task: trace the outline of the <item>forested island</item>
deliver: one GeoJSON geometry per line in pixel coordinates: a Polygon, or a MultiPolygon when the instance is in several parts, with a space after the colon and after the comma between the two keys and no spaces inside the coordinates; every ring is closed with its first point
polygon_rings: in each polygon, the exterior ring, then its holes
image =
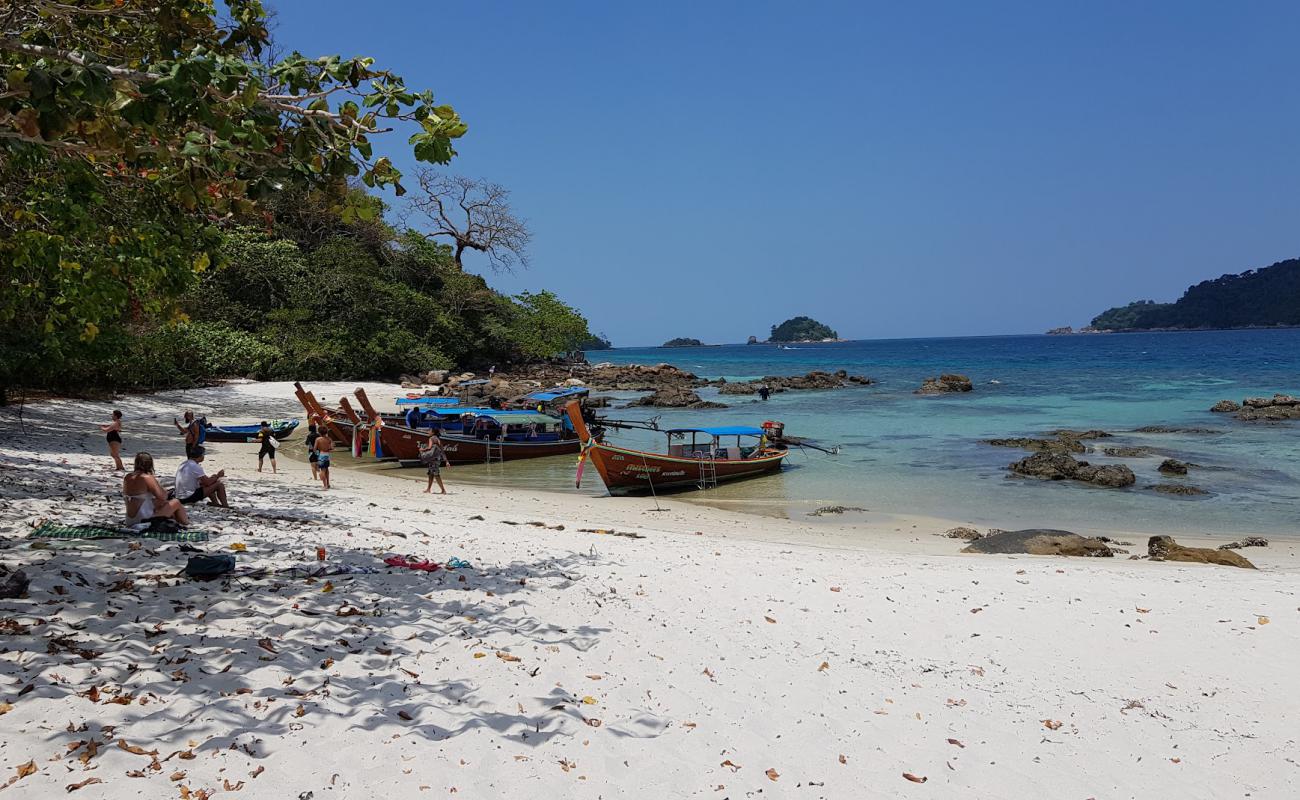
{"type": "Polygon", "coordinates": [[[769,343],[785,343],[812,342],[838,339],[838,334],[831,328],[807,316],[797,316],[771,328],[769,343]]]}
{"type": "Polygon", "coordinates": [[[679,337],[668,340],[661,347],[693,347],[704,346],[704,344],[700,339],[679,337]]]}
{"type": "Polygon", "coordinates": [[[1205,281],[1188,288],[1181,298],[1172,303],[1157,303],[1151,300],[1143,300],[1107,310],[1092,320],[1091,328],[1106,331],[1217,329],[1300,325],[1300,259],[1288,259],[1266,267],[1205,281]]]}

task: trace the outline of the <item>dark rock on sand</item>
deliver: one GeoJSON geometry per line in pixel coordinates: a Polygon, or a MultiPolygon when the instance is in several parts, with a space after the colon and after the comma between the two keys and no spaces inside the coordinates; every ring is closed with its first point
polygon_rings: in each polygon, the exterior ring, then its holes
{"type": "Polygon", "coordinates": [[[1220,413],[1229,413],[1238,411],[1242,407],[1237,403],[1230,400],[1221,400],[1211,407],[1210,411],[1220,413]]]}
{"type": "Polygon", "coordinates": [[[1151,490],[1159,493],[1183,496],[1195,496],[1209,494],[1204,490],[1194,486],[1183,484],[1156,484],[1145,487],[1151,490]]]}
{"type": "Polygon", "coordinates": [[[962,526],[958,526],[948,530],[942,536],[949,538],[971,541],[977,540],[983,538],[984,534],[974,528],[962,526]]]}
{"type": "Polygon", "coordinates": [[[1269,543],[1264,537],[1250,536],[1237,541],[1221,545],[1218,549],[1223,550],[1238,549],[1250,547],[1267,547],[1269,543]]]}
{"type": "Polygon", "coordinates": [[[1251,569],[1255,569],[1254,565],[1242,556],[1231,550],[1186,547],[1175,542],[1173,538],[1168,536],[1152,536],[1148,543],[1148,552],[1151,560],[1172,561],[1213,564],[1251,569]]]}
{"type": "Polygon", "coordinates": [[[967,553],[1052,555],[1098,557],[1113,557],[1113,551],[1100,539],[1084,537],[1067,531],[1048,529],[1030,529],[1001,532],[978,539],[961,551],[967,553]]]}
{"type": "Polygon", "coordinates": [[[943,374],[936,378],[932,377],[925,379],[921,387],[913,393],[924,395],[969,392],[973,390],[973,385],[971,379],[964,375],[956,374],[943,374]]]}
{"type": "Polygon", "coordinates": [[[0,599],[16,599],[26,597],[29,586],[30,580],[24,571],[20,569],[8,573],[8,567],[0,566],[0,576],[4,576],[0,583],[0,599]]]}
{"type": "Polygon", "coordinates": [[[1158,471],[1165,474],[1176,475],[1187,475],[1189,464],[1175,459],[1170,458],[1165,460],[1158,466],[1158,471]]]}
{"type": "Polygon", "coordinates": [[[1058,453],[1037,453],[1012,464],[1008,467],[1014,474],[1044,480],[1076,480],[1110,488],[1119,488],[1134,485],[1136,478],[1131,469],[1124,465],[1092,465],[1085,461],[1079,461],[1066,454],[1058,453]]]}

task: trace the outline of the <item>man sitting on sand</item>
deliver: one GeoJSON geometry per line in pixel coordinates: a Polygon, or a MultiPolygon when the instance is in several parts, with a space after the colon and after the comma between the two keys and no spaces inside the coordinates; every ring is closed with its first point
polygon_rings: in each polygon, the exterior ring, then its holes
{"type": "Polygon", "coordinates": [[[228,507],[224,481],[225,473],[223,469],[213,476],[207,476],[201,465],[205,456],[205,449],[201,446],[192,447],[190,456],[176,472],[174,492],[176,498],[183,504],[188,505],[196,503],[206,498],[211,506],[228,507]]]}
{"type": "Polygon", "coordinates": [[[317,462],[316,466],[325,491],[330,488],[330,474],[331,452],[333,448],[333,442],[328,435],[321,433],[316,440],[317,462]]]}

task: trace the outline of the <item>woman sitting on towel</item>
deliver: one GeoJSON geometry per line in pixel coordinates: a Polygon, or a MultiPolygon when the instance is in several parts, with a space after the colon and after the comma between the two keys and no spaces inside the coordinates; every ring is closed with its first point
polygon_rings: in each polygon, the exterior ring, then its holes
{"type": "Polygon", "coordinates": [[[126,503],[127,525],[133,525],[143,523],[155,518],[171,518],[184,527],[189,524],[188,515],[178,500],[169,500],[154,474],[154,463],[151,455],[145,452],[139,452],[134,456],[133,471],[124,476],[123,493],[126,503]]]}

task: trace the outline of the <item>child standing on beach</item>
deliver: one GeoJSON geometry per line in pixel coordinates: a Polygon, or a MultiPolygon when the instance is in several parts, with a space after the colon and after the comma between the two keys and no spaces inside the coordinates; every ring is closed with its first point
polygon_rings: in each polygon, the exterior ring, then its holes
{"type": "Polygon", "coordinates": [[[436,481],[442,494],[447,494],[440,472],[443,465],[450,467],[450,463],[442,446],[440,439],[435,432],[431,432],[426,442],[419,447],[420,459],[427,469],[428,479],[425,493],[431,493],[432,485],[436,481]]]}
{"type": "Polygon", "coordinates": [[[122,414],[120,410],[113,410],[111,423],[98,426],[106,435],[106,441],[115,464],[114,470],[125,472],[125,468],[120,456],[122,441],[121,435],[122,425],[122,414]]]}
{"type": "Polygon", "coordinates": [[[321,434],[316,437],[315,447],[317,452],[317,459],[316,468],[324,490],[328,490],[330,486],[330,472],[331,452],[333,448],[333,443],[327,435],[321,434]]]}

